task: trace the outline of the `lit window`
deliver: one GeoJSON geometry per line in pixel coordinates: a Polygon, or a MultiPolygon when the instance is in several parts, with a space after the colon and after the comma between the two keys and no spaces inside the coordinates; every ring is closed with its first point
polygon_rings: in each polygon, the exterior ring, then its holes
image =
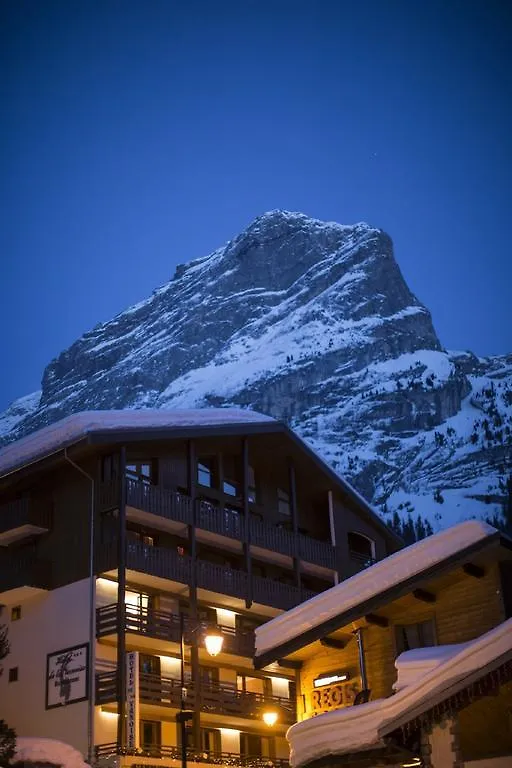
{"type": "Polygon", "coordinates": [[[16,621],[21,619],[21,605],[16,605],[18,606],[13,606],[11,609],[11,621],[16,621]]]}

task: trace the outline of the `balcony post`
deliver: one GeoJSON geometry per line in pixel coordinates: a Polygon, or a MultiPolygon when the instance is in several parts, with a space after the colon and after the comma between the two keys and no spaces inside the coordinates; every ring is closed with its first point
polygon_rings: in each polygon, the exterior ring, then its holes
{"type": "Polygon", "coordinates": [[[294,553],[293,562],[296,584],[297,587],[300,591],[301,587],[300,561],[298,541],[298,514],[297,507],[296,484],[295,468],[292,460],[290,458],[288,467],[289,473],[289,486],[290,508],[294,541],[294,553]]]}
{"type": "MultiPolygon", "coordinates": [[[[197,541],[196,536],[197,514],[196,491],[196,461],[195,444],[193,440],[189,440],[187,444],[187,466],[188,476],[187,480],[188,494],[191,500],[192,516],[192,524],[188,526],[188,537],[191,562],[191,574],[189,590],[189,617],[193,626],[197,626],[197,541]]],[[[192,681],[195,692],[194,702],[193,735],[194,746],[199,750],[200,744],[200,697],[199,680],[200,676],[199,667],[199,654],[196,633],[193,633],[190,652],[191,672],[192,681]]],[[[181,622],[184,622],[181,610],[181,622]]]]}
{"type": "Polygon", "coordinates": [[[250,542],[250,523],[249,500],[249,454],[248,439],[245,435],[242,440],[242,477],[243,487],[242,491],[243,501],[243,524],[244,528],[243,537],[243,550],[245,561],[245,567],[247,574],[247,592],[245,602],[248,609],[252,606],[253,598],[252,571],[252,564],[250,542]]]}
{"type": "Polygon", "coordinates": [[[126,522],[126,449],[124,445],[120,450],[119,473],[119,499],[118,522],[118,551],[117,555],[118,565],[117,627],[117,678],[118,682],[117,697],[118,714],[117,723],[117,742],[120,748],[124,750],[125,744],[126,726],[125,722],[126,708],[126,636],[125,631],[126,615],[125,611],[127,539],[126,522]]]}

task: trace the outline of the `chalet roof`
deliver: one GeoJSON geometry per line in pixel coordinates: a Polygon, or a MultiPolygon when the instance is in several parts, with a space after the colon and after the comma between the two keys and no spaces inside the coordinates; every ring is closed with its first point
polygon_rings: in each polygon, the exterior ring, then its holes
{"type": "Polygon", "coordinates": [[[256,629],[256,650],[255,663],[260,668],[319,639],[361,617],[377,609],[384,604],[410,591],[419,582],[442,571],[444,567],[452,567],[459,559],[463,562],[484,545],[500,539],[500,534],[495,528],[481,521],[471,520],[454,526],[405,548],[268,622],[256,629]]]}
{"type": "Polygon", "coordinates": [[[384,747],[387,736],[445,701],[451,699],[464,689],[469,688],[487,675],[505,669],[503,680],[509,679],[512,656],[512,619],[509,619],[480,637],[460,647],[432,670],[392,696],[355,707],[347,707],[319,715],[291,726],[287,734],[291,749],[291,764],[295,767],[312,763],[328,755],[356,754],[378,747],[384,747]]]}
{"type": "Polygon", "coordinates": [[[230,427],[242,425],[279,425],[275,419],[253,411],[240,409],[207,408],[203,409],[173,410],[111,410],[78,412],[28,435],[0,450],[0,477],[17,468],[40,459],[74,444],[94,434],[107,434],[114,443],[116,434],[137,431],[151,431],[153,439],[157,439],[160,432],[163,436],[172,431],[184,430],[192,432],[208,429],[214,431],[221,427],[225,430],[230,427]]]}
{"type": "Polygon", "coordinates": [[[283,433],[327,475],[335,488],[340,489],[379,530],[395,548],[402,543],[399,537],[388,528],[368,502],[347,482],[334,471],[321,457],[284,423],[266,415],[248,409],[234,408],[203,408],[199,409],[157,409],[89,411],[76,413],[26,436],[0,450],[0,479],[63,452],[67,448],[82,443],[109,443],[193,437],[207,435],[215,436],[237,434],[283,433]]]}

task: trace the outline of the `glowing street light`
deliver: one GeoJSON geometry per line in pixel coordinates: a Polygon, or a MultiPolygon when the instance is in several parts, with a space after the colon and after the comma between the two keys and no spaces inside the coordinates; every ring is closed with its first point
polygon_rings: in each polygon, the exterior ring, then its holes
{"type": "Polygon", "coordinates": [[[278,719],[278,712],[275,710],[265,710],[262,715],[263,720],[266,725],[270,727],[274,726],[278,719]]]}
{"type": "Polygon", "coordinates": [[[209,629],[204,638],[204,643],[207,651],[210,656],[215,657],[221,652],[223,644],[224,638],[222,634],[219,630],[214,628],[214,629],[209,629]]]}

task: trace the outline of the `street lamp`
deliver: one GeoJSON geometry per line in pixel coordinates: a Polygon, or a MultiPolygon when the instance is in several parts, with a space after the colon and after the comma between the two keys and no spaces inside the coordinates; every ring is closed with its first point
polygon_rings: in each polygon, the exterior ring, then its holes
{"type": "Polygon", "coordinates": [[[267,709],[262,712],[262,717],[265,724],[270,727],[274,726],[278,719],[279,715],[276,709],[267,709]]]}
{"type": "MultiPolygon", "coordinates": [[[[180,657],[181,679],[181,694],[180,711],[177,716],[177,722],[180,723],[181,737],[181,768],[187,768],[186,723],[193,718],[193,711],[186,708],[187,689],[185,683],[185,648],[184,615],[180,611],[180,657]]],[[[217,628],[207,629],[204,637],[204,641],[207,652],[212,656],[216,656],[221,652],[224,638],[221,632],[217,628]]],[[[199,625],[191,631],[196,631],[202,627],[199,625]]]]}

